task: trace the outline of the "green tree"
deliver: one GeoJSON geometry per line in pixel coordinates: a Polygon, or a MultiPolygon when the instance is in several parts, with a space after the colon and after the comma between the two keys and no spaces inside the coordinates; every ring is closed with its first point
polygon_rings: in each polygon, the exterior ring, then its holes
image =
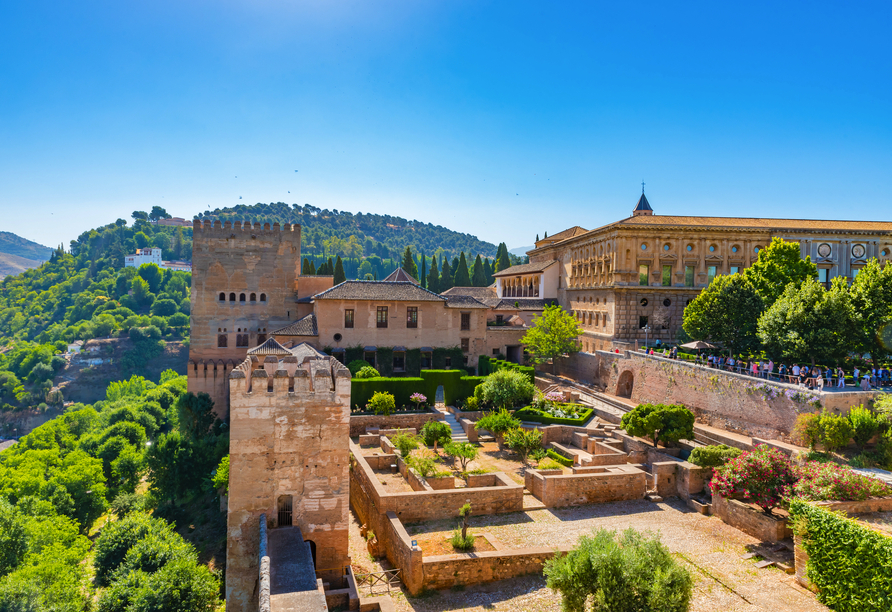
{"type": "Polygon", "coordinates": [[[492,285],[494,281],[494,277],[493,276],[494,272],[489,258],[484,258],[484,272],[486,280],[486,286],[492,285]]]}
{"type": "Polygon", "coordinates": [[[417,280],[419,275],[417,265],[414,259],[410,246],[407,246],[403,255],[401,266],[403,270],[417,280]]]}
{"type": "Polygon", "coordinates": [[[421,267],[420,276],[418,279],[422,288],[427,288],[427,261],[423,251],[422,250],[421,257],[421,267]]]}
{"type": "Polygon", "coordinates": [[[526,405],[530,403],[535,393],[535,386],[525,374],[505,368],[496,371],[488,375],[484,381],[475,390],[475,396],[480,393],[484,401],[498,408],[506,409],[521,405],[526,405]]]}
{"type": "Polygon", "coordinates": [[[887,265],[883,266],[875,259],[871,259],[859,272],[849,289],[854,325],[854,349],[860,353],[869,353],[875,366],[879,366],[881,360],[889,354],[892,347],[892,297],[892,266],[887,265]]]}
{"type": "Polygon", "coordinates": [[[760,251],[757,261],[750,267],[744,270],[742,275],[752,283],[766,308],[771,306],[781,295],[790,283],[798,285],[808,278],[815,278],[817,274],[817,268],[808,255],[803,261],[800,256],[800,245],[796,242],[786,242],[775,236],[769,245],[760,251]]]}
{"type": "Polygon", "coordinates": [[[468,287],[472,286],[467,263],[464,253],[463,251],[460,256],[459,263],[454,275],[454,286],[459,287],[468,287]]]}
{"type": "Polygon", "coordinates": [[[682,439],[692,439],[694,435],[693,428],[695,418],[693,413],[682,405],[646,404],[641,404],[623,416],[621,426],[629,435],[652,438],[654,449],[662,439],[665,444],[677,442],[682,439]]]}
{"type": "Polygon", "coordinates": [[[546,306],[541,315],[533,318],[533,327],[528,330],[520,340],[537,363],[542,363],[552,359],[554,369],[554,360],[579,351],[579,345],[576,338],[584,332],[574,317],[557,305],[546,306]]]}
{"type": "Polygon", "coordinates": [[[302,261],[301,271],[301,275],[305,276],[307,275],[311,275],[310,268],[310,263],[308,258],[304,257],[302,261]]]}
{"type": "Polygon", "coordinates": [[[165,209],[159,206],[153,206],[150,213],[149,212],[148,218],[153,221],[157,221],[160,219],[166,219],[171,218],[171,215],[167,213],[165,209]]]}
{"type": "Polygon", "coordinates": [[[427,289],[435,293],[440,293],[440,282],[436,256],[433,256],[431,263],[431,267],[427,277],[427,289]]]}
{"type": "Polygon", "coordinates": [[[499,272],[511,267],[510,258],[506,244],[504,242],[499,244],[497,254],[497,258],[494,270],[494,272],[499,272]]]}
{"type": "Polygon", "coordinates": [[[131,215],[135,222],[144,221],[148,221],[148,214],[143,211],[134,211],[131,215]]]}
{"type": "Polygon", "coordinates": [[[439,289],[439,293],[442,293],[454,286],[453,279],[453,275],[448,261],[445,256],[443,256],[440,270],[439,289]]]}
{"type": "Polygon", "coordinates": [[[347,280],[344,270],[343,263],[339,254],[335,263],[333,284],[337,285],[347,280]]]}
{"type": "Polygon", "coordinates": [[[484,287],[488,285],[487,281],[487,277],[481,256],[477,254],[473,268],[473,277],[471,280],[473,287],[484,287]]]}
{"type": "Polygon", "coordinates": [[[537,429],[526,429],[519,427],[509,430],[505,435],[505,445],[518,454],[521,458],[522,463],[526,464],[528,456],[535,451],[542,448],[542,432],[537,429]]]}
{"type": "Polygon", "coordinates": [[[444,450],[447,455],[453,458],[453,460],[458,459],[462,472],[466,472],[468,463],[476,459],[478,452],[478,448],[469,442],[463,442],[459,443],[453,442],[449,442],[444,445],[444,450]]]}
{"type": "Polygon", "coordinates": [[[27,544],[25,523],[17,509],[4,498],[0,498],[0,577],[4,576],[14,570],[24,558],[27,551],[27,544]]]}
{"type": "Polygon", "coordinates": [[[756,334],[758,319],[763,309],[763,302],[752,283],[744,275],[736,274],[728,276],[723,275],[715,278],[684,310],[683,327],[686,333],[695,339],[722,343],[727,349],[735,353],[754,348],[759,344],[756,334]]]}
{"type": "Polygon", "coordinates": [[[488,431],[497,436],[505,433],[521,426],[520,420],[514,417],[504,408],[496,412],[485,413],[475,424],[475,429],[488,431]]]}
{"type": "Polygon", "coordinates": [[[148,264],[142,264],[136,273],[147,282],[152,293],[157,293],[161,286],[164,277],[164,273],[158,265],[153,263],[148,264]]]}
{"type": "Polygon", "coordinates": [[[759,318],[757,335],[768,353],[796,362],[811,360],[813,366],[817,358],[837,363],[844,359],[850,350],[853,335],[852,314],[845,278],[836,278],[830,291],[825,290],[824,286],[813,278],[807,278],[801,284],[789,283],[783,293],[759,318]]]}
{"type": "Polygon", "coordinates": [[[561,594],[564,612],[585,612],[588,601],[593,612],[687,612],[691,600],[693,581],[688,571],[680,565],[654,535],[640,533],[629,527],[619,538],[614,531],[600,529],[591,536],[583,536],[575,549],[565,555],[557,554],[553,559],[546,561],[544,569],[548,587],[561,594]]]}

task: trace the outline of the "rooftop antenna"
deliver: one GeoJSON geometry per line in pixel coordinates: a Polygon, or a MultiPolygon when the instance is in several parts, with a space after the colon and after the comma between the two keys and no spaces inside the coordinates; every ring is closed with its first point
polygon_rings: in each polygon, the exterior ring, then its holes
{"type": "Polygon", "coordinates": [[[642,194],[644,194],[645,189],[645,183],[642,179],[642,184],[641,182],[642,188],[642,194]]]}

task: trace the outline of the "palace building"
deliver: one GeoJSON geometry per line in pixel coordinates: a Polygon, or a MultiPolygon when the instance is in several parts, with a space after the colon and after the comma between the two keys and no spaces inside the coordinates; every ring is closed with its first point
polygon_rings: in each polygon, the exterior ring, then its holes
{"type": "Polygon", "coordinates": [[[678,216],[657,216],[643,193],[630,217],[592,230],[576,226],[538,241],[529,253],[530,263],[501,271],[496,275],[498,296],[527,295],[556,300],[563,308],[575,314],[585,333],[579,339],[584,351],[605,350],[647,339],[674,340],[681,326],[683,309],[716,275],[737,273],[756,262],[760,251],[775,237],[800,243],[802,257],[808,256],[818,266],[819,280],[828,284],[838,275],[852,280],[871,257],[887,262],[892,254],[892,222],[882,222],[678,216]]]}

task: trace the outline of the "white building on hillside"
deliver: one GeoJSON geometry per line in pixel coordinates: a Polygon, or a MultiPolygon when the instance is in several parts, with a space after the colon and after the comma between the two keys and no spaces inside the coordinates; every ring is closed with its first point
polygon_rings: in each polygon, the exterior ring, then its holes
{"type": "Polygon", "coordinates": [[[125,256],[125,267],[133,267],[138,268],[144,264],[155,264],[164,269],[170,269],[176,271],[180,271],[191,272],[191,263],[182,261],[162,261],[162,249],[158,248],[143,248],[138,250],[134,255],[125,256]]]}

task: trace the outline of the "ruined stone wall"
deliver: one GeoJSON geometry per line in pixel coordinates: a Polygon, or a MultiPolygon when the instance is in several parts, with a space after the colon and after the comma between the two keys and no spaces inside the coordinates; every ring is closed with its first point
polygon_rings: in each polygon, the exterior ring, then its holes
{"type": "Polygon", "coordinates": [[[712,512],[724,522],[764,542],[777,542],[793,535],[785,519],[775,515],[767,515],[763,512],[738,500],[728,499],[720,495],[712,495],[712,512]]]}
{"type": "MultiPolygon", "coordinates": [[[[546,561],[554,557],[556,551],[554,547],[537,547],[502,551],[495,551],[467,554],[459,554],[425,557],[422,562],[424,589],[444,589],[459,585],[477,584],[507,579],[530,574],[540,574],[546,561]]],[[[570,547],[560,547],[559,552],[568,552],[570,547]]]]}
{"type": "Polygon", "coordinates": [[[441,420],[446,419],[440,412],[428,412],[423,413],[380,415],[354,415],[350,417],[350,437],[356,437],[365,434],[368,428],[391,429],[414,429],[419,432],[424,424],[433,420],[441,420]]]}
{"type": "Polygon", "coordinates": [[[630,500],[643,499],[646,493],[646,472],[629,467],[624,471],[567,475],[559,474],[545,474],[531,470],[526,473],[532,481],[527,488],[533,493],[540,492],[535,496],[548,507],[559,507],[630,500]],[[540,479],[544,482],[534,482],[540,479]]]}
{"type": "Polygon", "coordinates": [[[238,364],[244,359],[247,349],[258,345],[262,336],[298,317],[296,298],[300,268],[300,226],[240,223],[195,221],[193,228],[193,265],[191,295],[191,318],[189,391],[206,391],[214,398],[217,413],[225,419],[228,394],[227,376],[205,375],[208,364],[238,364]],[[249,338],[245,346],[238,346],[239,337],[249,338]],[[226,337],[226,347],[219,346],[221,336],[226,337]]]}
{"type": "Polygon", "coordinates": [[[226,589],[228,611],[256,611],[256,593],[258,549],[257,520],[262,513],[266,514],[273,529],[278,523],[278,500],[285,495],[292,498],[293,524],[300,527],[305,539],[315,544],[317,569],[323,577],[328,571],[339,577],[348,561],[349,482],[349,426],[350,372],[332,358],[306,362],[289,377],[287,370],[277,370],[272,379],[262,367],[252,371],[247,361],[236,368],[230,377],[230,480],[228,505],[226,589]]]}

